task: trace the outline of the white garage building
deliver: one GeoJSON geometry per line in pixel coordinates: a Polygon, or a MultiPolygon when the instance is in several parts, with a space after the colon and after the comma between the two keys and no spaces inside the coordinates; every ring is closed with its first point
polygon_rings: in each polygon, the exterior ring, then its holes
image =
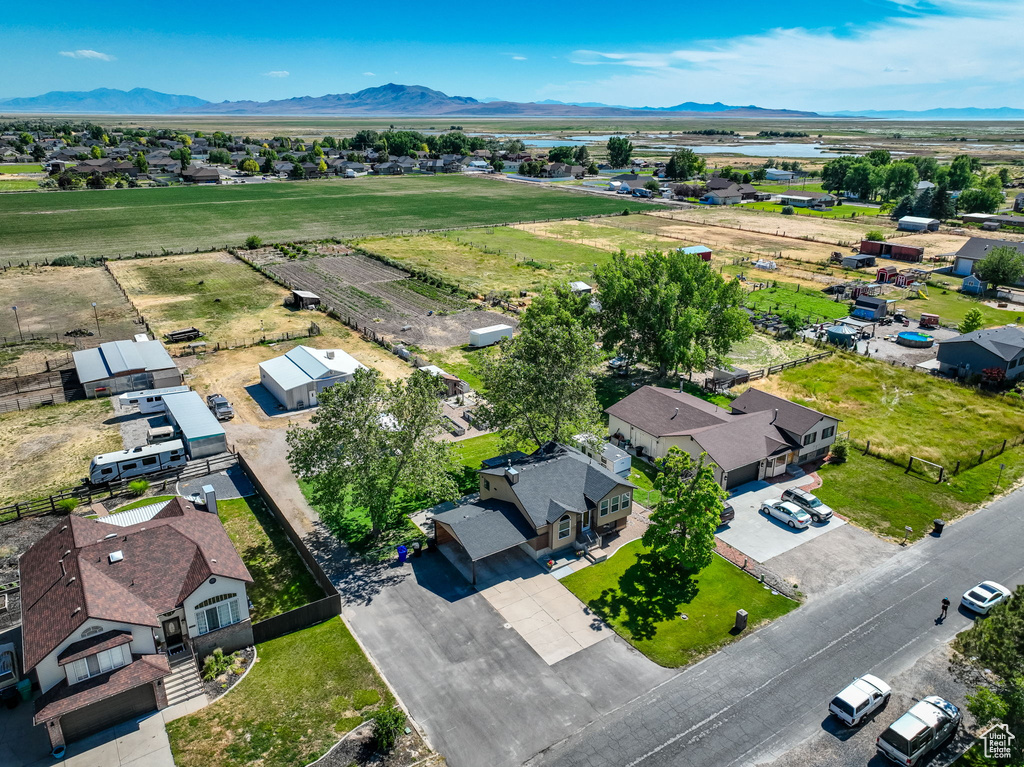
{"type": "Polygon", "coordinates": [[[300,345],[283,355],[259,364],[261,383],[287,411],[318,405],[318,394],[331,385],[351,381],[356,370],[367,368],[343,350],[322,350],[300,345]]]}

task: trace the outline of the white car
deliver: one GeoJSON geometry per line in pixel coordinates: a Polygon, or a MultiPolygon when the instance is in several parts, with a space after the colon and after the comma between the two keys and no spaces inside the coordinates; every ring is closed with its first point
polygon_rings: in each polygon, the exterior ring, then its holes
{"type": "Polygon", "coordinates": [[[993,581],[985,581],[966,592],[961,599],[961,604],[968,609],[980,614],[988,614],[992,608],[1009,598],[1012,594],[1009,589],[993,581]]]}
{"type": "Polygon", "coordinates": [[[829,706],[829,712],[848,726],[855,726],[862,723],[869,715],[886,704],[891,696],[891,689],[885,682],[874,676],[869,674],[856,679],[833,699],[829,706]]]}
{"type": "Polygon", "coordinates": [[[811,516],[791,502],[774,499],[769,499],[762,502],[760,512],[786,523],[789,527],[797,529],[806,529],[811,523],[811,516]]]}

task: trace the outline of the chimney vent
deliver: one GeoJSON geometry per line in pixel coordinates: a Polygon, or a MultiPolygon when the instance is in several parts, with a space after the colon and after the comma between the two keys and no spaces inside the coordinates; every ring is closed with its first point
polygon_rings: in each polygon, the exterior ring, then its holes
{"type": "Polygon", "coordinates": [[[505,476],[510,485],[513,485],[517,483],[519,479],[519,471],[511,466],[505,469],[505,476]]]}
{"type": "Polygon", "coordinates": [[[329,350],[327,351],[326,352],[326,358],[328,359],[332,359],[332,361],[335,357],[335,353],[333,350],[329,350]]]}
{"type": "Polygon", "coordinates": [[[679,412],[679,408],[677,406],[674,411],[674,413],[670,420],[672,420],[677,416],[679,412]]]}

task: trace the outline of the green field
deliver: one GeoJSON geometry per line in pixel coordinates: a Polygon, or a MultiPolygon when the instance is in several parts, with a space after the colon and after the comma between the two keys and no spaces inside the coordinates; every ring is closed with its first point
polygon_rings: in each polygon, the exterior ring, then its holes
{"type": "Polygon", "coordinates": [[[84,256],[106,256],[240,246],[249,234],[259,235],[266,241],[290,241],[330,237],[351,238],[382,233],[580,216],[651,208],[641,204],[488,179],[448,175],[432,177],[376,178],[245,185],[87,191],[0,197],[0,261],[37,261],[71,252],[84,256]]]}
{"type": "Polygon", "coordinates": [[[38,181],[31,179],[8,179],[0,179],[0,192],[16,192],[38,190],[39,188],[38,181]]]}
{"type": "MultiPolygon", "coordinates": [[[[970,309],[976,308],[981,311],[986,327],[1016,323],[1020,324],[1024,315],[1024,310],[1020,307],[1013,309],[1000,309],[987,305],[979,299],[959,293],[953,288],[944,291],[940,288],[928,287],[928,297],[923,299],[908,291],[903,292],[910,298],[897,299],[897,306],[905,310],[912,319],[919,319],[921,313],[939,314],[941,324],[959,324],[970,309]]],[[[958,285],[961,280],[938,274],[939,281],[958,285]]]]}
{"type": "Polygon", "coordinates": [[[805,317],[832,319],[838,319],[849,315],[849,304],[841,302],[837,303],[819,291],[802,289],[798,292],[794,287],[781,284],[773,287],[751,292],[747,298],[747,306],[762,311],[777,313],[795,310],[805,317]]]}
{"type": "Polygon", "coordinates": [[[24,163],[17,163],[13,164],[0,164],[0,174],[15,174],[40,173],[44,170],[42,164],[24,163]]]}
{"type": "MultiPolygon", "coordinates": [[[[824,211],[812,210],[804,208],[794,207],[794,215],[836,219],[853,219],[869,215],[873,216],[878,214],[878,209],[858,206],[837,206],[824,211]]],[[[775,202],[753,202],[742,204],[742,208],[780,213],[785,206],[775,202]]]]}

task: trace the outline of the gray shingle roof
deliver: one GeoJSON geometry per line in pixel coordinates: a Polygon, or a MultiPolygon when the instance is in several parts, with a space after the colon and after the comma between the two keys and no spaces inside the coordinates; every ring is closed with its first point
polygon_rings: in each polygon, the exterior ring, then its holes
{"type": "Polygon", "coordinates": [[[535,533],[526,522],[517,508],[511,503],[490,499],[467,504],[434,516],[434,520],[449,526],[472,560],[477,560],[519,545],[535,537],[535,533]]]}
{"type": "Polygon", "coordinates": [[[938,342],[940,345],[947,345],[967,343],[974,343],[1002,359],[1008,361],[1019,355],[1024,348],[1024,330],[1018,327],[1006,327],[983,329],[938,342]]]}
{"type": "Polygon", "coordinates": [[[787,440],[783,432],[772,423],[774,412],[768,411],[734,417],[730,422],[692,430],[688,433],[720,468],[726,472],[749,465],[770,456],[801,447],[792,440],[787,440]]]}
{"type": "Polygon", "coordinates": [[[1021,242],[972,237],[954,254],[958,258],[964,258],[974,260],[981,260],[991,253],[992,249],[999,247],[1008,246],[1014,248],[1024,254],[1024,243],[1021,242]]]}
{"type": "Polygon", "coordinates": [[[731,403],[734,411],[748,413],[778,410],[778,417],[775,422],[778,427],[795,434],[803,434],[817,423],[822,417],[830,417],[822,413],[759,390],[751,388],[731,403]]]}
{"type": "Polygon", "coordinates": [[[729,419],[729,412],[695,396],[665,388],[644,386],[604,411],[656,437],[678,435],[693,429],[724,422],[729,419]]]}

